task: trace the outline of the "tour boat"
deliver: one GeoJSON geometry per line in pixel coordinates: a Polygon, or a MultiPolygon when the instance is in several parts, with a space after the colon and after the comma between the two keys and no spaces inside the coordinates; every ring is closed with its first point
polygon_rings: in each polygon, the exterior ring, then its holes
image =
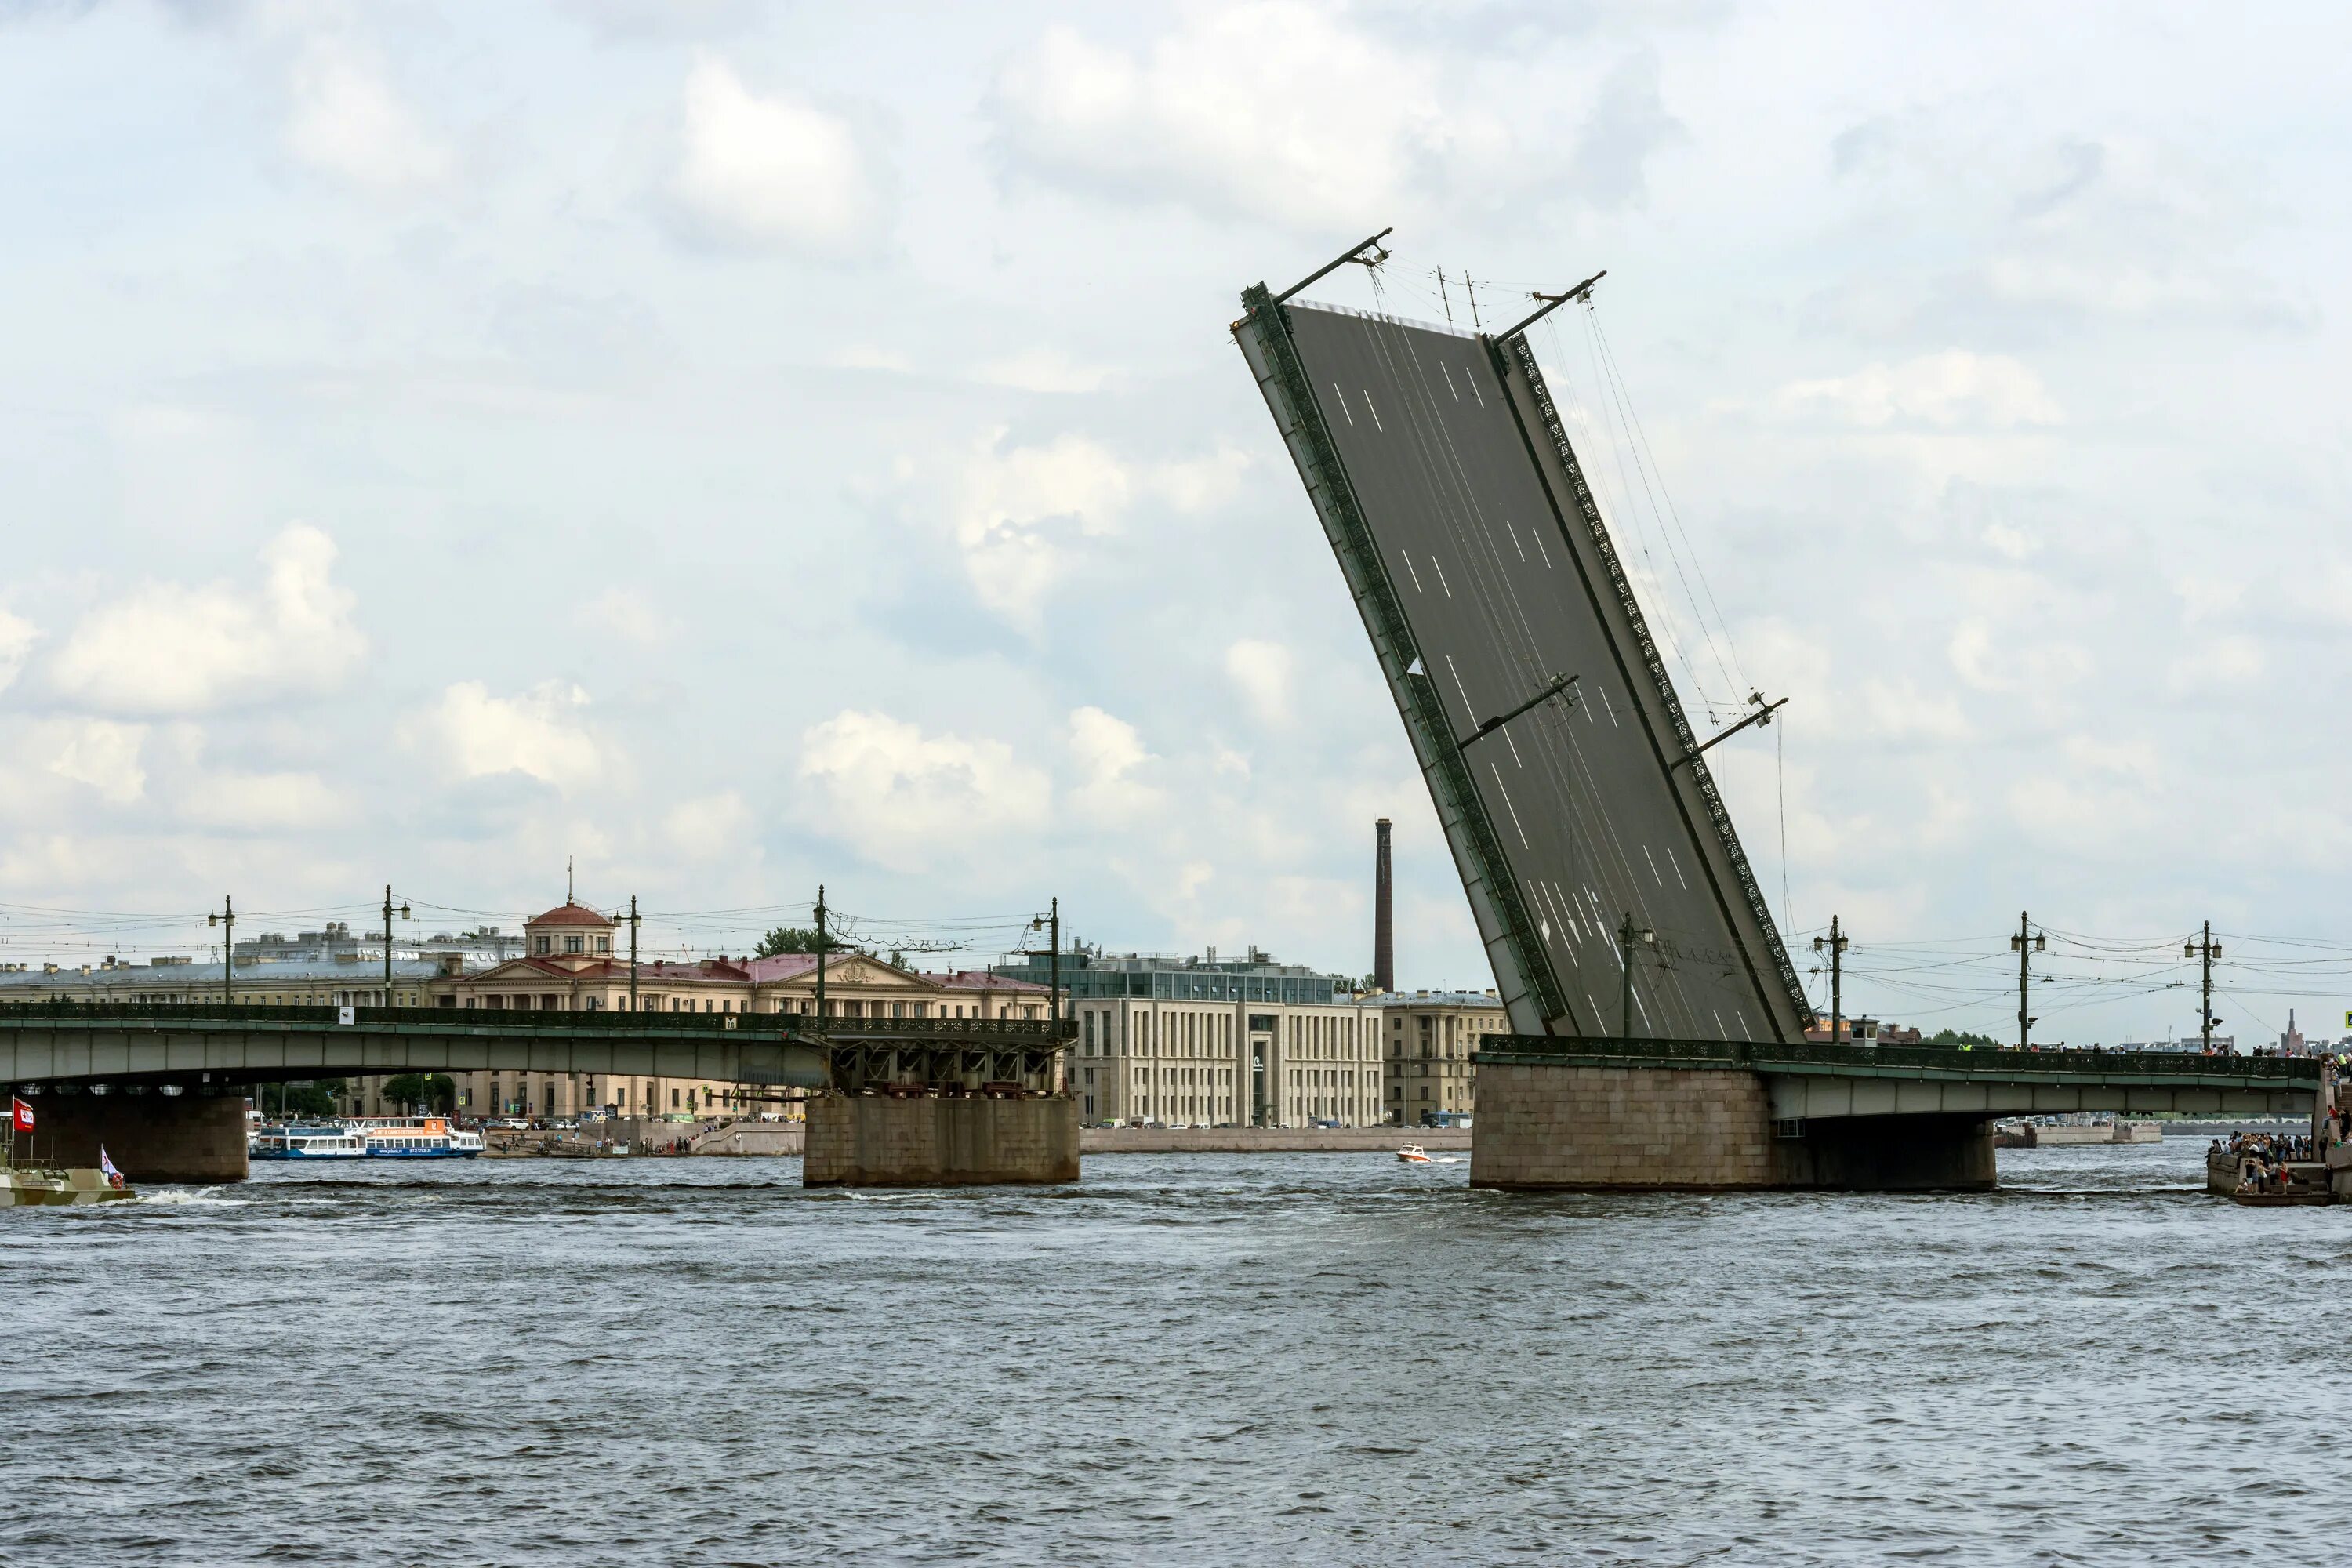
{"type": "Polygon", "coordinates": [[[365,1153],[372,1158],[468,1158],[481,1154],[485,1144],[479,1132],[453,1130],[445,1117],[423,1117],[397,1122],[373,1124],[365,1129],[365,1153]]]}
{"type": "Polygon", "coordinates": [[[368,1152],[360,1130],[340,1126],[262,1126],[249,1139],[249,1157],[254,1160],[310,1160],[362,1158],[368,1152]]]}
{"type": "Polygon", "coordinates": [[[1419,1142],[1409,1142],[1397,1151],[1397,1157],[1401,1162],[1422,1163],[1433,1163],[1419,1142]]]}

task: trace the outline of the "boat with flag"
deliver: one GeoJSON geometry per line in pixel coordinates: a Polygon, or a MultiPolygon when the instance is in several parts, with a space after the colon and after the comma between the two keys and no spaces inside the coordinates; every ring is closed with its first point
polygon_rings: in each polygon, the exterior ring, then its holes
{"type": "Polygon", "coordinates": [[[12,1095],[6,1162],[0,1169],[0,1207],[81,1205],[131,1198],[136,1195],[100,1145],[98,1167],[72,1167],[33,1160],[20,1163],[19,1150],[29,1150],[38,1131],[35,1110],[26,1101],[12,1095]]]}

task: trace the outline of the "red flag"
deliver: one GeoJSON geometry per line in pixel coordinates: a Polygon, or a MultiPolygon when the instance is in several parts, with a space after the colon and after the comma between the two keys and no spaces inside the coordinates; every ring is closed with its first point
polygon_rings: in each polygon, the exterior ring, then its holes
{"type": "Polygon", "coordinates": [[[11,1095],[12,1130],[18,1131],[32,1131],[35,1127],[35,1116],[33,1108],[22,1100],[11,1095]]]}

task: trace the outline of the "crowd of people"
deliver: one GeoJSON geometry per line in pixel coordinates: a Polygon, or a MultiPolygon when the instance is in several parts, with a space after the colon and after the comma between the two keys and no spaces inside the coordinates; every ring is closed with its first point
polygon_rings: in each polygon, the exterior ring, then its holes
{"type": "MultiPolygon", "coordinates": [[[[2293,1184],[2289,1165],[2308,1163],[2324,1157],[2310,1136],[2238,1131],[2225,1142],[2216,1138],[2210,1145],[2211,1153],[2225,1154],[2236,1162],[2240,1193],[2285,1193],[2293,1184]]],[[[2326,1125],[2328,1142],[2352,1141],[2352,1110],[2333,1115],[2326,1125]]]]}

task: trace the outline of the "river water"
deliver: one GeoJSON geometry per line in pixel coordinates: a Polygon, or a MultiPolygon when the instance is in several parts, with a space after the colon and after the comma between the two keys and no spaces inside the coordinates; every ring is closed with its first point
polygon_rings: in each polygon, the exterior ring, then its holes
{"type": "Polygon", "coordinates": [[[801,1191],[796,1160],[272,1166],[240,1188],[158,1190],[132,1205],[0,1213],[7,1349],[0,1371],[0,1563],[2313,1563],[2339,1550],[2348,1452],[2336,1310],[2352,1295],[2352,1210],[2246,1210],[2202,1194],[2200,1144],[2002,1152],[2000,1194],[1945,1196],[1525,1196],[1469,1192],[1465,1163],[1409,1168],[1384,1155],[1097,1156],[1073,1188],[891,1194],[801,1191]]]}

